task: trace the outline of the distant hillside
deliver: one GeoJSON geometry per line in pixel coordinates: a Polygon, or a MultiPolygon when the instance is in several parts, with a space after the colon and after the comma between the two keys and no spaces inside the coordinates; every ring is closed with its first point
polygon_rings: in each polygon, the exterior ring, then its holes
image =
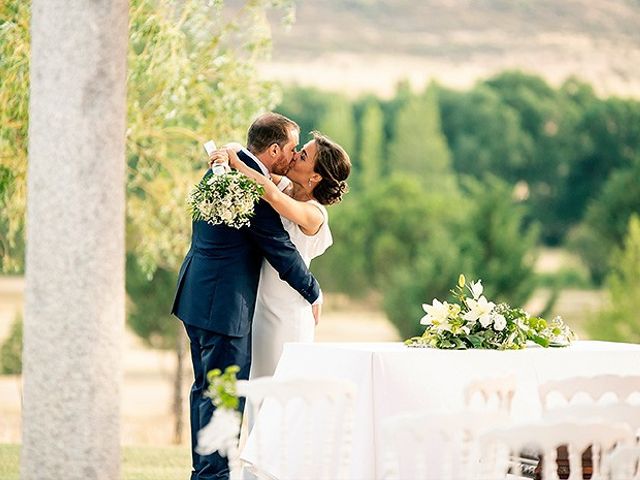
{"type": "Polygon", "coordinates": [[[519,68],[540,74],[556,85],[569,75],[576,75],[595,85],[600,93],[640,96],[640,0],[297,0],[296,24],[288,31],[274,21],[274,55],[272,61],[262,67],[265,74],[274,78],[358,93],[364,89],[388,94],[398,79],[408,78],[418,85],[433,77],[452,86],[467,86],[477,79],[507,68],[519,68]]]}

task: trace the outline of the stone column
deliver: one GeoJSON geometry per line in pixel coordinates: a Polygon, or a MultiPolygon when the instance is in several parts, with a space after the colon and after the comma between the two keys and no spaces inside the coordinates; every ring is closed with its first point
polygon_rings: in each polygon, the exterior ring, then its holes
{"type": "Polygon", "coordinates": [[[32,38],[29,145],[24,353],[23,445],[21,455],[21,479],[28,480],[118,479],[120,475],[120,422],[121,348],[124,324],[125,126],[126,61],[128,16],[128,0],[96,0],[88,1],[32,0],[32,38]]]}

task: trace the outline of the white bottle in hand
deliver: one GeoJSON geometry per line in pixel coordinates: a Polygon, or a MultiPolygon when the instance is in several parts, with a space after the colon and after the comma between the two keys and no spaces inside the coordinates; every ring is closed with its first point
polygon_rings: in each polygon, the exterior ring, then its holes
{"type": "MultiPolygon", "coordinates": [[[[218,163],[212,165],[211,168],[213,174],[223,174],[229,172],[230,168],[227,163],[218,163]]],[[[209,158],[212,154],[217,148],[215,142],[211,140],[205,142],[203,146],[209,158]]]]}

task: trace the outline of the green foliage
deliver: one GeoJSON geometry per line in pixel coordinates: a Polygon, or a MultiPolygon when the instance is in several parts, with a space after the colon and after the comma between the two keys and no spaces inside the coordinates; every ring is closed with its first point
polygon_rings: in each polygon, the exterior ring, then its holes
{"type": "Polygon", "coordinates": [[[446,138],[441,129],[436,87],[431,84],[423,94],[410,98],[398,111],[395,121],[393,138],[390,144],[388,151],[390,166],[393,172],[414,175],[420,178],[425,188],[451,193],[455,191],[456,186],[451,165],[451,160],[446,138]]]}
{"type": "Polygon", "coordinates": [[[534,145],[531,137],[522,128],[519,114],[515,109],[504,102],[497,92],[483,84],[480,84],[468,92],[457,92],[441,88],[439,96],[443,127],[452,152],[455,170],[461,174],[476,176],[480,177],[488,173],[500,176],[512,182],[520,180],[520,172],[532,156],[534,145]]]}
{"type": "Polygon", "coordinates": [[[8,191],[11,186],[13,179],[13,175],[11,170],[7,167],[0,165],[0,205],[5,205],[7,196],[9,195],[5,195],[8,191]]]}
{"type": "Polygon", "coordinates": [[[264,0],[248,2],[232,17],[222,1],[209,3],[198,0],[163,2],[156,0],[136,0],[131,3],[131,15],[128,92],[129,111],[127,143],[128,160],[131,174],[128,181],[127,232],[128,250],[134,252],[146,271],[153,272],[156,267],[176,270],[186,250],[191,222],[184,205],[187,189],[198,181],[206,161],[200,145],[211,137],[219,143],[242,138],[252,118],[262,111],[271,109],[278,99],[278,92],[273,84],[259,80],[254,66],[257,60],[266,58],[270,51],[270,40],[265,8],[270,5],[290,3],[264,0]]]}
{"type": "Polygon", "coordinates": [[[0,165],[0,272],[20,272],[23,268],[23,253],[24,215],[26,203],[26,189],[28,122],[30,36],[29,32],[30,10],[30,3],[19,0],[4,0],[0,5],[0,77],[2,84],[0,91],[0,165]]]}
{"type": "Polygon", "coordinates": [[[277,110],[284,115],[295,120],[301,128],[301,141],[306,137],[304,136],[313,130],[317,130],[321,118],[325,116],[330,97],[334,95],[314,88],[304,87],[288,87],[277,110]]]}
{"type": "Polygon", "coordinates": [[[358,157],[359,161],[355,169],[356,177],[356,190],[364,190],[374,185],[378,182],[381,175],[383,162],[385,158],[384,151],[384,119],[382,109],[376,100],[370,100],[365,105],[360,124],[360,139],[358,153],[358,157]]]}
{"type": "Polygon", "coordinates": [[[577,137],[579,141],[577,148],[579,155],[570,171],[568,180],[572,188],[571,195],[573,203],[584,208],[594,196],[598,195],[611,173],[617,169],[628,167],[635,162],[640,146],[640,102],[620,99],[616,97],[588,103],[582,112],[577,129],[577,137]]]}
{"type": "Polygon", "coordinates": [[[332,230],[335,243],[329,251],[314,263],[314,270],[329,288],[356,295],[364,295],[373,289],[385,289],[390,283],[389,276],[397,266],[411,264],[418,258],[419,249],[426,244],[435,232],[439,232],[455,221],[455,206],[447,211],[445,197],[425,191],[418,179],[404,175],[396,175],[379,182],[359,196],[350,196],[337,208],[332,210],[332,230]]]}
{"type": "Polygon", "coordinates": [[[12,325],[8,336],[0,348],[0,373],[8,375],[16,375],[22,373],[23,330],[23,321],[21,315],[17,315],[12,325]]]}
{"type": "Polygon", "coordinates": [[[328,136],[342,146],[348,154],[355,151],[356,131],[353,108],[350,101],[346,98],[339,95],[332,95],[327,102],[324,113],[320,116],[317,124],[319,131],[328,136]]]}
{"type": "MultiPolygon", "coordinates": [[[[440,207],[440,217],[445,219],[424,224],[428,234],[415,225],[421,237],[412,239],[409,235],[403,247],[407,249],[413,248],[417,252],[414,257],[395,264],[395,268],[391,271],[383,291],[385,312],[404,338],[421,334],[422,328],[418,322],[422,314],[420,305],[435,298],[446,298],[451,284],[461,271],[472,272],[474,276],[481,278],[487,292],[492,298],[516,305],[523,304],[529,297],[535,287],[534,260],[533,252],[537,241],[536,228],[524,226],[524,208],[515,204],[508,184],[494,177],[488,177],[484,182],[468,179],[463,184],[466,195],[454,202],[460,210],[455,209],[446,198],[440,207]]],[[[415,223],[425,222],[423,218],[415,223]]]]}
{"type": "MultiPolygon", "coordinates": [[[[130,12],[127,93],[128,108],[127,131],[127,246],[150,274],[157,268],[176,269],[186,250],[190,223],[184,204],[187,188],[199,179],[205,163],[201,142],[214,137],[219,143],[242,138],[251,119],[260,112],[271,109],[278,102],[279,92],[274,84],[259,80],[255,67],[256,62],[269,56],[271,44],[266,9],[275,6],[291,13],[291,0],[260,0],[248,2],[237,11],[226,7],[224,1],[208,2],[197,0],[132,0],[129,4],[130,12]]],[[[0,212],[0,268],[4,271],[20,271],[24,262],[21,244],[24,228],[28,122],[29,2],[7,0],[0,8],[0,74],[3,84],[0,94],[0,164],[11,171],[14,179],[7,194],[12,199],[0,212]]]]}
{"type": "Polygon", "coordinates": [[[487,292],[499,301],[521,306],[529,297],[535,288],[534,272],[535,250],[538,239],[538,228],[525,225],[525,207],[514,200],[512,187],[496,177],[487,176],[483,182],[468,177],[463,184],[467,193],[468,207],[465,221],[459,234],[463,244],[463,254],[468,257],[471,264],[471,272],[482,280],[487,292]]]}
{"type": "Polygon", "coordinates": [[[132,254],[128,254],[126,265],[126,288],[128,297],[127,306],[127,324],[146,344],[153,348],[168,349],[175,349],[177,337],[181,332],[181,325],[170,314],[176,282],[176,272],[165,270],[161,268],[157,269],[152,277],[148,276],[142,269],[139,263],[132,254]]]}
{"type": "Polygon", "coordinates": [[[621,249],[617,249],[612,257],[611,270],[606,282],[610,297],[610,306],[604,309],[588,323],[588,331],[594,338],[606,340],[630,342],[635,343],[640,342],[640,218],[639,214],[633,214],[628,223],[628,231],[621,249]]]}
{"type": "Polygon", "coordinates": [[[461,255],[460,247],[456,239],[444,228],[436,227],[430,231],[430,241],[420,246],[419,253],[415,261],[397,266],[392,273],[383,292],[383,307],[387,316],[397,329],[402,339],[419,335],[425,330],[419,323],[420,318],[424,315],[420,305],[436,298],[445,298],[448,294],[451,283],[456,279],[460,271],[468,270],[469,260],[461,255]]]}
{"type": "Polygon", "coordinates": [[[603,187],[600,194],[592,200],[588,207],[583,224],[573,233],[572,242],[589,267],[593,280],[600,284],[608,271],[610,255],[616,248],[621,248],[628,226],[629,219],[633,213],[640,212],[640,157],[629,167],[619,169],[613,172],[603,187]]]}

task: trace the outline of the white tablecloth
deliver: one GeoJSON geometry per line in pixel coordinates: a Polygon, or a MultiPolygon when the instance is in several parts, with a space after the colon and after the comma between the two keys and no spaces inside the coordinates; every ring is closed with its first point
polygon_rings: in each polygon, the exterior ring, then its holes
{"type": "MultiPolygon", "coordinates": [[[[470,381],[512,373],[517,377],[517,392],[513,401],[513,415],[516,420],[534,420],[540,416],[540,406],[537,393],[537,385],[552,379],[603,374],[640,375],[640,345],[583,341],[566,348],[543,349],[535,346],[520,351],[494,351],[480,350],[450,351],[430,349],[409,348],[400,343],[344,343],[286,344],[275,374],[276,378],[284,379],[312,376],[331,376],[351,380],[357,385],[351,470],[350,479],[369,480],[381,478],[385,458],[381,440],[383,420],[396,414],[419,411],[424,412],[461,409],[464,405],[463,390],[470,381]]],[[[278,438],[277,422],[263,422],[262,438],[278,438]]],[[[306,479],[304,471],[295,478],[306,479]]]]}

